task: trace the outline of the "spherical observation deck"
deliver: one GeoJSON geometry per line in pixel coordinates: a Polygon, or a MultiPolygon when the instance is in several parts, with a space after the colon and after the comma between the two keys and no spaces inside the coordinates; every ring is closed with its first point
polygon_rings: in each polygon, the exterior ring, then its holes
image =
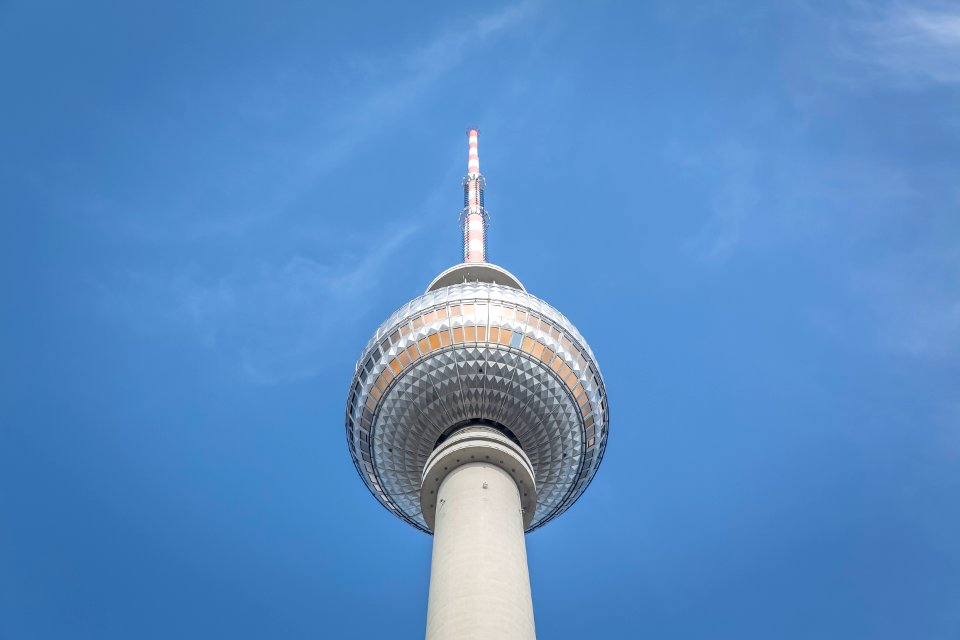
{"type": "Polygon", "coordinates": [[[593,354],[575,327],[557,310],[530,294],[506,271],[492,265],[487,271],[474,268],[468,276],[444,272],[425,293],[400,308],[383,323],[365,348],[357,364],[346,407],[346,433],[352,459],[363,481],[382,504],[415,527],[430,532],[420,504],[422,476],[431,453],[459,424],[476,423],[492,425],[518,442],[534,470],[536,489],[535,514],[525,520],[526,531],[535,530],[570,507],[584,491],[598,468],[606,443],[609,414],[603,380],[593,354]]]}

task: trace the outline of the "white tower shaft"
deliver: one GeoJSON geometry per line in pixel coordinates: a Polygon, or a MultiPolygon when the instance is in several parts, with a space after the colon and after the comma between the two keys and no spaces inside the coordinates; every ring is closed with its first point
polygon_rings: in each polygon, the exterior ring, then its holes
{"type": "Polygon", "coordinates": [[[535,640],[535,627],[524,537],[525,515],[522,504],[532,508],[533,482],[532,469],[522,451],[504,438],[492,443],[488,434],[468,429],[440,447],[426,464],[422,497],[427,512],[435,504],[432,516],[434,537],[426,632],[426,640],[535,640]],[[434,493],[428,493],[429,486],[437,486],[434,493]]]}

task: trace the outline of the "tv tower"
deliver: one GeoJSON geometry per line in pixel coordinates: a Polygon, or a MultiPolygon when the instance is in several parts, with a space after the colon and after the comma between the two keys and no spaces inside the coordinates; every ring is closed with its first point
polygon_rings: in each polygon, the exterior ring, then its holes
{"type": "MultiPolygon", "coordinates": [[[[489,220],[484,201],[485,182],[479,167],[478,130],[470,129],[468,171],[463,180],[464,204],[460,217],[463,233],[463,261],[438,275],[423,294],[399,308],[376,330],[356,365],[346,407],[346,435],[353,462],[369,490],[391,513],[434,537],[426,630],[427,640],[503,640],[536,638],[524,535],[562,514],[580,497],[596,473],[606,446],[609,414],[603,378],[588,344],[568,319],[545,302],[529,294],[515,275],[487,261],[487,231],[489,220]]],[[[571,539],[571,549],[584,543],[571,539]]]]}

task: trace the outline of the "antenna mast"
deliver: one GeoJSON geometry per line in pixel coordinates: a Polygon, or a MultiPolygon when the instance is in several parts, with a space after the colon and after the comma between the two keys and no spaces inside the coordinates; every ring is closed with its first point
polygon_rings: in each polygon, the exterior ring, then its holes
{"type": "Polygon", "coordinates": [[[483,263],[487,261],[486,240],[489,217],[484,206],[484,195],[485,181],[480,172],[478,152],[478,141],[479,131],[475,128],[471,128],[468,132],[469,142],[468,171],[463,180],[464,194],[464,207],[460,215],[463,232],[464,263],[483,263]]]}

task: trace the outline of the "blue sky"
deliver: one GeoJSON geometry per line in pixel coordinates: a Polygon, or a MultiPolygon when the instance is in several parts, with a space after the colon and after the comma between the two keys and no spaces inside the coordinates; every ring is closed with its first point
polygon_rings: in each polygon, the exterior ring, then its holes
{"type": "Polygon", "coordinates": [[[349,462],[341,419],[354,361],[375,326],[460,256],[457,220],[468,125],[477,125],[491,215],[490,256],[569,317],[590,341],[606,377],[612,409],[611,441],[597,478],[575,508],[527,539],[538,629],[542,638],[955,639],[960,631],[960,12],[953,2],[477,3],[6,2],[0,8],[0,286],[0,383],[0,635],[4,638],[414,638],[423,634],[431,540],[389,515],[367,492],[349,462]]]}

